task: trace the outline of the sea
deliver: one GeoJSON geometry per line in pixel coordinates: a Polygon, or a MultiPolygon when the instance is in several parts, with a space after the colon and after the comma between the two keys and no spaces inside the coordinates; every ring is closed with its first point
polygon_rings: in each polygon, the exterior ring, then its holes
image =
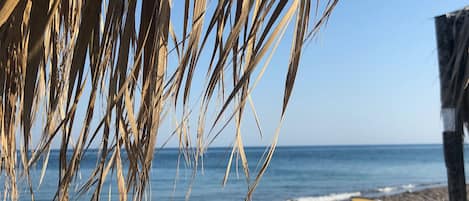
{"type": "MultiPolygon", "coordinates": [[[[446,185],[446,171],[443,156],[442,145],[434,145],[391,145],[335,146],[304,146],[278,147],[268,168],[253,195],[252,199],[259,201],[335,201],[346,200],[353,196],[377,196],[417,190],[446,185]]],[[[234,158],[228,180],[225,186],[222,185],[230,154],[231,148],[211,148],[206,152],[194,178],[194,170],[182,158],[177,169],[179,152],[177,148],[158,149],[155,154],[150,177],[150,183],[145,200],[182,201],[190,194],[190,200],[201,201],[237,201],[245,199],[248,188],[248,182],[252,183],[260,166],[258,162],[265,152],[265,147],[249,147],[245,149],[249,164],[250,180],[246,179],[240,160],[234,158]]],[[[53,200],[57,188],[59,168],[58,159],[60,152],[53,150],[50,155],[48,167],[41,185],[39,187],[40,167],[36,167],[31,170],[35,200],[53,200]]],[[[77,179],[70,190],[71,200],[89,200],[91,193],[86,193],[78,197],[77,192],[95,167],[99,150],[89,150],[83,159],[77,179]]],[[[118,200],[118,193],[115,181],[115,172],[111,171],[104,185],[101,195],[101,200],[118,200]]],[[[27,182],[23,179],[20,183],[20,200],[31,200],[27,182]]],[[[468,153],[466,155],[466,167],[469,167],[468,153]]],[[[1,176],[0,181],[4,182],[5,178],[1,176]]],[[[466,154],[469,147],[466,145],[466,154]]]]}

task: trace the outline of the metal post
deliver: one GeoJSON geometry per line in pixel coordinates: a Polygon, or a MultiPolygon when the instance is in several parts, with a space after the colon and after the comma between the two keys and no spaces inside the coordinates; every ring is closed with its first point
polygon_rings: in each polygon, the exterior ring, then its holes
{"type": "Polygon", "coordinates": [[[465,90],[463,90],[466,71],[468,49],[467,42],[462,39],[461,35],[468,27],[463,24],[469,22],[469,17],[466,17],[469,12],[465,10],[461,10],[453,13],[436,17],[435,20],[437,39],[441,93],[441,102],[443,123],[444,127],[443,136],[443,143],[445,162],[447,170],[448,187],[449,201],[466,201],[466,187],[464,167],[463,146],[463,122],[461,112],[465,90]],[[462,44],[466,48],[460,48],[462,44]]]}

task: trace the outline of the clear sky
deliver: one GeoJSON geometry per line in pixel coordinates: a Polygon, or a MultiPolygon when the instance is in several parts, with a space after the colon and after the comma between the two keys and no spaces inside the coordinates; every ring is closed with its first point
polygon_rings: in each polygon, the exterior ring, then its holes
{"type": "MultiPolygon", "coordinates": [[[[308,43],[304,50],[294,90],[280,135],[279,145],[319,145],[441,143],[441,130],[437,55],[433,17],[448,12],[464,7],[469,1],[413,0],[341,0],[337,6],[327,24],[316,38],[308,43]]],[[[264,77],[252,95],[261,122],[264,138],[260,138],[250,111],[246,113],[242,128],[243,138],[247,146],[269,145],[278,122],[283,99],[283,92],[292,35],[287,34],[264,77]]],[[[230,146],[234,139],[233,127],[228,127],[226,131],[214,142],[213,146],[230,146]]],[[[159,146],[164,142],[171,131],[169,118],[162,127],[157,142],[159,146]]],[[[174,9],[172,18],[177,34],[182,24],[177,22],[178,9],[174,9]]],[[[194,78],[194,86],[202,88],[203,79],[196,80],[197,74],[194,78]]],[[[178,144],[175,137],[167,145],[172,147],[178,144]]],[[[182,7],[177,1],[173,1],[173,8],[182,7]]],[[[169,65],[177,65],[170,58],[169,65]]],[[[195,130],[197,125],[191,125],[191,129],[195,130]]],[[[200,72],[202,78],[206,72],[200,72]]],[[[58,146],[58,141],[53,144],[58,146]]]]}
{"type": "MultiPolygon", "coordinates": [[[[441,134],[438,68],[434,24],[433,17],[448,12],[464,7],[469,1],[413,0],[395,0],[389,1],[367,0],[345,0],[339,2],[327,25],[316,39],[309,43],[304,52],[293,95],[279,141],[279,145],[319,145],[342,144],[376,144],[441,143],[441,134]]],[[[253,96],[266,134],[271,136],[277,123],[282,93],[279,89],[283,87],[284,77],[284,67],[272,67],[253,96]],[[270,89],[277,89],[276,93],[272,94],[270,89]]],[[[257,135],[252,134],[245,137],[247,145],[257,145],[271,142],[269,137],[259,141],[257,135]]],[[[287,60],[289,48],[282,48],[276,59],[287,60]]]]}
{"type": "Polygon", "coordinates": [[[464,7],[469,1],[406,0],[378,1],[374,0],[339,1],[339,3],[322,34],[305,49],[294,94],[279,143],[285,145],[310,144],[378,144],[423,143],[441,143],[441,134],[438,69],[436,43],[433,17],[451,11],[464,7]]]}

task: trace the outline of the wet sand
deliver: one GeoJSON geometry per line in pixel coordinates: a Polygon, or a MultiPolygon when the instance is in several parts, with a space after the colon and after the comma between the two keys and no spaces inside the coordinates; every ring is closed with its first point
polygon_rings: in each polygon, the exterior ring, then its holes
{"type": "MultiPolygon", "coordinates": [[[[447,188],[448,187],[437,187],[435,188],[426,189],[419,191],[411,192],[407,192],[399,194],[387,196],[379,197],[378,200],[385,201],[448,201],[447,188]]],[[[469,192],[469,188],[467,188],[468,190],[467,191],[469,192]]]]}

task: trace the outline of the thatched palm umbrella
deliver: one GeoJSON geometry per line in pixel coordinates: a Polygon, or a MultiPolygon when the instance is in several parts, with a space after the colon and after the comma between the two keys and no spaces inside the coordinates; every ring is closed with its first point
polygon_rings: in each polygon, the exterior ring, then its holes
{"type": "MultiPolygon", "coordinates": [[[[111,169],[115,172],[121,200],[127,200],[127,192],[131,192],[136,200],[142,200],[149,178],[149,174],[160,123],[168,111],[178,108],[180,119],[173,135],[178,137],[181,150],[186,153],[195,170],[212,137],[228,124],[220,118],[225,115],[235,123],[235,142],[232,153],[239,154],[248,182],[250,177],[240,129],[244,109],[257,82],[262,75],[285,31],[292,31],[293,38],[285,85],[281,122],[291,94],[303,46],[306,40],[312,37],[325,22],[338,0],[312,4],[310,0],[278,1],[273,0],[213,1],[216,9],[208,9],[206,0],[185,1],[183,10],[173,10],[171,3],[179,4],[183,1],[163,1],[145,0],[140,3],[132,0],[93,1],[65,0],[5,0],[0,3],[0,108],[1,173],[6,176],[4,196],[8,199],[18,200],[17,177],[24,174],[29,182],[32,198],[34,192],[29,174],[30,168],[40,158],[45,158],[42,168],[46,169],[52,141],[60,141],[60,179],[55,199],[68,201],[70,185],[78,172],[84,154],[92,142],[100,142],[99,159],[92,175],[82,188],[84,192],[93,192],[93,199],[98,200],[102,186],[111,169]],[[206,80],[200,100],[197,131],[192,134],[188,131],[192,110],[187,104],[194,96],[190,94],[194,73],[198,71],[206,71],[206,80]],[[205,130],[206,113],[209,108],[217,111],[217,117],[207,124],[211,127],[205,130]],[[80,103],[86,106],[86,114],[81,122],[76,118],[80,103]],[[173,24],[171,15],[180,11],[183,23],[173,24]],[[97,108],[101,96],[105,105],[104,113],[98,115],[97,108]],[[177,67],[168,66],[168,56],[177,57],[177,67]],[[227,73],[233,76],[230,87],[224,80],[227,73]],[[213,102],[219,97],[224,103],[218,108],[213,102]],[[207,54],[208,62],[199,62],[202,54],[207,54]],[[122,165],[122,157],[125,152],[128,168],[122,165]],[[310,20],[311,13],[320,13],[314,20],[310,20]],[[295,29],[286,29],[291,21],[295,29]],[[176,34],[175,25],[182,31],[176,34]],[[21,151],[18,162],[17,149],[21,151]],[[34,119],[42,119],[39,124],[34,119]]],[[[269,150],[263,159],[263,165],[254,180],[248,183],[250,189],[246,199],[249,199],[270,161],[276,145],[278,130],[269,150]]]]}

